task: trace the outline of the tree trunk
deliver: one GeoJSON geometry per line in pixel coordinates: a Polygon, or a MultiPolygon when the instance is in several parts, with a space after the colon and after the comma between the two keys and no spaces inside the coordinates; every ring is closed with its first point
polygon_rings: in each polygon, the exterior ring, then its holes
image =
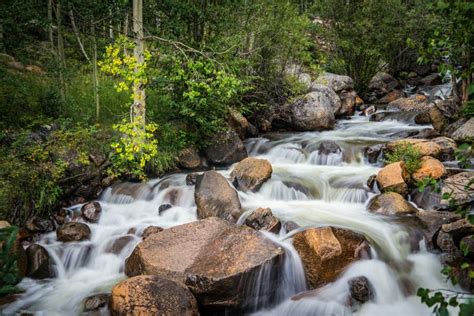
{"type": "Polygon", "coordinates": [[[100,110],[99,89],[98,73],[97,60],[97,46],[96,41],[95,30],[94,21],[92,21],[91,24],[92,47],[93,63],[93,78],[94,96],[96,108],[96,121],[99,122],[100,114],[100,110]]]}
{"type": "Polygon", "coordinates": [[[53,49],[54,46],[53,27],[52,23],[53,25],[52,4],[52,0],[48,0],[47,3],[48,24],[48,36],[50,44],[53,49]]]}
{"type": "Polygon", "coordinates": [[[0,52],[5,53],[4,37],[3,20],[0,19],[0,52]]]}
{"type": "MultiPolygon", "coordinates": [[[[138,72],[140,67],[144,62],[144,52],[143,29],[143,0],[133,0],[133,29],[135,40],[134,56],[137,62],[137,66],[134,71],[138,72]]],[[[140,82],[135,83],[133,89],[133,93],[134,101],[132,107],[132,115],[133,121],[138,123],[141,126],[145,127],[145,99],[146,95],[144,82],[138,81],[140,82]]]]}
{"type": "Polygon", "coordinates": [[[62,22],[61,5],[61,1],[57,0],[56,7],[57,29],[57,37],[58,37],[57,41],[58,51],[59,73],[60,87],[61,101],[65,104],[65,81],[64,77],[65,63],[64,44],[62,34],[62,22]]]}
{"type": "Polygon", "coordinates": [[[109,22],[109,37],[112,41],[113,43],[114,37],[113,23],[112,18],[112,11],[113,10],[109,9],[109,17],[110,15],[109,22]]]}
{"type": "Polygon", "coordinates": [[[77,41],[81,51],[83,55],[89,63],[91,62],[90,59],[85,50],[79,34],[75,21],[73,11],[74,10],[70,9],[69,13],[71,24],[72,27],[77,41]]]}

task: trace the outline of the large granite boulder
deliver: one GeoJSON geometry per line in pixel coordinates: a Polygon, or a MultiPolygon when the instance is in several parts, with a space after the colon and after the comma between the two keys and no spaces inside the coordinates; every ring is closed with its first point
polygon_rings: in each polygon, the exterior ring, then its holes
{"type": "Polygon", "coordinates": [[[354,88],[354,84],[353,80],[349,76],[343,75],[339,75],[327,72],[326,72],[318,76],[318,77],[315,81],[316,84],[319,84],[326,85],[337,93],[338,93],[344,90],[349,91],[347,90],[352,90],[354,88]]]}
{"type": "Polygon", "coordinates": [[[399,98],[393,101],[388,104],[388,109],[392,109],[396,110],[412,112],[413,111],[421,112],[428,111],[432,107],[428,101],[427,97],[423,95],[416,95],[404,98],[399,98]]]}
{"type": "Polygon", "coordinates": [[[248,155],[245,147],[242,141],[239,137],[234,130],[227,130],[216,135],[215,137],[205,149],[205,154],[211,164],[222,166],[229,165],[239,161],[247,157],[248,155]]]}
{"type": "Polygon", "coordinates": [[[408,187],[407,182],[409,179],[409,175],[403,162],[396,162],[388,165],[381,169],[378,173],[376,179],[379,187],[382,192],[394,192],[398,193],[402,195],[406,195],[408,191],[408,187]]]}
{"type": "Polygon", "coordinates": [[[459,142],[473,142],[474,140],[474,117],[472,118],[471,118],[465,123],[454,131],[451,136],[455,140],[459,142]]]}
{"type": "Polygon", "coordinates": [[[474,201],[474,171],[464,171],[466,172],[461,172],[447,178],[443,182],[441,189],[441,195],[449,195],[449,199],[445,199],[441,201],[441,204],[446,205],[450,205],[450,200],[454,201],[457,205],[461,205],[471,203],[474,201]]]}
{"type": "Polygon", "coordinates": [[[57,229],[56,233],[58,241],[67,242],[77,242],[81,241],[90,240],[91,236],[91,232],[90,228],[86,224],[78,222],[69,222],[62,225],[57,229]]]}
{"type": "Polygon", "coordinates": [[[237,164],[234,168],[231,174],[231,178],[233,178],[233,182],[239,190],[246,191],[250,190],[253,191],[257,191],[271,176],[272,172],[272,168],[271,164],[267,160],[248,157],[237,164]]]}

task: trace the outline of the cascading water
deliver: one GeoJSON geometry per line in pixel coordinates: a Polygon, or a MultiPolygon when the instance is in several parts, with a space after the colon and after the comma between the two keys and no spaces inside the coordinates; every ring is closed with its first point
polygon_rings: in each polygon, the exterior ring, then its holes
{"type": "MultiPolygon", "coordinates": [[[[269,272],[261,271],[251,287],[255,290],[273,293],[272,302],[253,302],[255,314],[263,315],[431,315],[430,309],[420,303],[413,290],[419,287],[442,288],[449,287],[439,274],[441,267],[437,256],[426,251],[422,245],[416,254],[411,251],[407,232],[391,218],[369,213],[365,205],[372,194],[365,184],[370,175],[378,173],[379,166],[368,164],[362,153],[365,146],[386,142],[400,133],[414,132],[427,127],[394,120],[371,122],[365,117],[354,116],[351,120],[340,121],[334,131],[272,134],[266,137],[250,139],[246,143],[249,155],[269,160],[274,168],[272,178],[257,192],[238,192],[243,208],[250,211],[260,207],[270,207],[274,215],[283,221],[292,221],[303,227],[330,226],[345,228],[365,235],[372,245],[372,259],[362,260],[351,265],[338,280],[309,295],[293,299],[294,295],[307,289],[301,261],[291,244],[292,232],[281,231],[281,235],[264,234],[285,249],[286,257],[277,284],[270,284],[269,272]],[[352,309],[345,304],[349,291],[347,281],[355,276],[365,276],[374,287],[374,300],[352,309]],[[332,141],[340,148],[328,153],[320,151],[320,143],[332,141]]],[[[89,224],[92,234],[91,241],[65,244],[58,242],[54,233],[43,236],[39,243],[46,248],[54,262],[56,278],[39,281],[25,278],[19,286],[27,291],[18,300],[4,308],[2,314],[13,315],[26,311],[41,315],[81,315],[83,298],[93,294],[109,292],[114,284],[124,278],[124,262],[140,239],[137,235],[151,224],[165,228],[196,220],[196,207],[194,203],[194,187],[186,185],[184,173],[172,175],[142,184],[123,184],[108,189],[101,198],[102,214],[98,224],[89,224]],[[162,204],[171,204],[171,208],[160,213],[157,208],[162,204]],[[113,249],[120,237],[125,247],[113,249]]],[[[227,177],[232,168],[219,171],[227,177]]],[[[78,213],[80,205],[70,209],[78,213]]]]}

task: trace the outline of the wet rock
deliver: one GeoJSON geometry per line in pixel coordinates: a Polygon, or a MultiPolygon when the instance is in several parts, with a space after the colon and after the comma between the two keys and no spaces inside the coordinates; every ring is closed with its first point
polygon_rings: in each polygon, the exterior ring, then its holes
{"type": "Polygon", "coordinates": [[[360,303],[364,303],[374,298],[374,293],[373,286],[367,278],[363,276],[358,276],[360,277],[351,278],[348,282],[350,294],[352,298],[356,301],[360,303]]]}
{"type": "Polygon", "coordinates": [[[198,153],[194,148],[189,147],[184,149],[179,152],[178,157],[178,163],[182,168],[187,169],[195,169],[200,167],[201,165],[201,158],[198,153]]]}
{"type": "Polygon", "coordinates": [[[373,164],[377,162],[385,146],[384,144],[377,144],[375,145],[370,146],[366,148],[365,147],[364,153],[368,160],[368,162],[373,164]]]}
{"type": "Polygon", "coordinates": [[[451,212],[439,211],[427,211],[421,210],[416,213],[414,217],[405,217],[405,219],[412,219],[417,220],[416,227],[417,229],[421,229],[428,243],[428,247],[431,247],[440,229],[442,225],[454,222],[460,219],[459,215],[451,212]]]}
{"type": "Polygon", "coordinates": [[[367,181],[366,184],[369,189],[372,190],[374,189],[374,185],[376,184],[376,175],[371,175],[367,181]]]}
{"type": "Polygon", "coordinates": [[[421,79],[420,81],[420,85],[427,86],[431,86],[438,85],[442,84],[441,76],[437,73],[433,73],[433,74],[428,75],[421,79]]]}
{"type": "Polygon", "coordinates": [[[132,241],[136,238],[130,235],[126,235],[118,238],[110,242],[105,251],[109,253],[118,254],[120,254],[125,247],[132,241]]]}
{"type": "Polygon", "coordinates": [[[387,94],[375,102],[377,104],[387,104],[401,98],[405,97],[405,93],[403,91],[399,90],[394,90],[392,91],[391,91],[387,94]]]}
{"type": "Polygon", "coordinates": [[[364,251],[368,244],[362,236],[347,230],[329,227],[323,228],[315,228],[309,229],[294,235],[293,245],[299,254],[303,263],[307,278],[311,286],[315,288],[333,281],[352,263],[364,256],[364,251]]]}
{"type": "Polygon", "coordinates": [[[207,171],[197,180],[195,188],[195,200],[197,207],[197,215],[199,219],[215,216],[233,222],[237,221],[241,214],[241,204],[236,190],[230,186],[226,179],[222,175],[215,171],[207,171]]]}
{"type": "Polygon", "coordinates": [[[376,107],[372,105],[363,110],[362,111],[360,115],[363,116],[369,116],[375,113],[377,109],[376,108],[376,107]]]}
{"type": "Polygon", "coordinates": [[[202,174],[194,173],[189,173],[191,174],[187,174],[185,179],[186,183],[186,185],[195,185],[196,181],[199,176],[202,176],[202,174]]]}
{"type": "Polygon", "coordinates": [[[58,241],[67,242],[77,242],[87,240],[89,240],[91,236],[91,230],[86,224],[78,222],[70,222],[62,225],[57,229],[56,233],[58,241]]]}
{"type": "Polygon", "coordinates": [[[431,124],[431,119],[428,111],[424,111],[426,112],[421,112],[415,116],[414,120],[416,124],[425,125],[431,124]]]}
{"type": "Polygon", "coordinates": [[[393,151],[399,146],[406,144],[410,144],[424,156],[431,156],[435,158],[440,157],[443,150],[441,146],[437,143],[433,141],[425,139],[405,138],[407,139],[401,139],[393,141],[387,143],[386,148],[389,151],[393,151]]]}
{"type": "Polygon", "coordinates": [[[198,306],[196,300],[189,290],[182,284],[162,277],[149,275],[143,275],[130,278],[117,284],[112,290],[110,301],[110,310],[112,315],[172,315],[195,316],[199,315],[198,306]]]}
{"type": "Polygon", "coordinates": [[[256,230],[260,230],[269,231],[273,233],[277,233],[280,231],[281,225],[280,221],[273,215],[270,208],[258,208],[248,216],[245,222],[246,225],[256,230]]]}
{"type": "Polygon", "coordinates": [[[233,130],[229,130],[219,134],[213,139],[211,143],[205,150],[205,154],[209,161],[210,162],[215,165],[222,166],[229,165],[239,161],[247,157],[247,152],[244,145],[242,141],[238,136],[233,130]]]}
{"type": "Polygon", "coordinates": [[[250,138],[259,136],[258,135],[258,129],[253,124],[249,123],[249,126],[246,133],[245,137],[250,138]]]}
{"type": "Polygon", "coordinates": [[[406,182],[409,180],[409,175],[403,162],[396,162],[386,166],[379,171],[376,179],[379,187],[382,192],[389,192],[389,191],[398,193],[402,195],[406,195],[408,191],[408,187],[406,182]]]}
{"type": "Polygon", "coordinates": [[[446,173],[446,169],[444,165],[437,159],[429,156],[425,156],[421,158],[420,168],[415,171],[412,175],[413,180],[420,181],[428,177],[438,180],[443,177],[446,173]]]}
{"type": "Polygon", "coordinates": [[[332,89],[333,90],[338,93],[344,90],[351,90],[354,88],[354,84],[353,80],[349,76],[341,75],[326,72],[321,75],[315,80],[315,83],[325,85],[332,89]]]}
{"type": "Polygon", "coordinates": [[[169,204],[163,204],[159,206],[158,211],[159,215],[165,211],[172,208],[173,206],[169,204]]]}
{"type": "Polygon", "coordinates": [[[247,120],[242,114],[235,110],[231,109],[229,109],[229,116],[228,121],[229,125],[237,134],[242,140],[246,138],[245,137],[249,128],[249,123],[247,120]]]}
{"type": "Polygon", "coordinates": [[[156,226],[149,226],[143,231],[142,235],[142,239],[144,240],[150,236],[152,235],[160,232],[163,231],[163,228],[156,226]]]}
{"type": "Polygon", "coordinates": [[[369,211],[385,215],[399,215],[412,214],[417,212],[417,209],[411,204],[401,195],[397,193],[393,192],[387,192],[378,195],[371,199],[368,205],[368,209],[369,211]]]}
{"type": "Polygon", "coordinates": [[[101,204],[98,202],[91,202],[84,204],[81,208],[81,213],[83,217],[83,218],[90,222],[95,223],[99,221],[101,215],[102,209],[101,204]]]}
{"type": "Polygon", "coordinates": [[[104,294],[97,294],[87,297],[84,302],[84,312],[89,312],[96,311],[107,306],[109,301],[110,295],[111,294],[102,293],[104,294]]]}
{"type": "Polygon", "coordinates": [[[42,218],[37,216],[31,216],[27,221],[25,226],[27,230],[33,233],[43,233],[50,232],[54,230],[54,224],[51,220],[42,218]]]}
{"type": "Polygon", "coordinates": [[[53,277],[53,272],[51,264],[52,262],[46,249],[38,244],[31,244],[26,250],[26,257],[27,263],[26,276],[35,279],[42,279],[49,278],[53,277]]]}
{"type": "Polygon", "coordinates": [[[57,225],[61,225],[68,221],[69,221],[69,215],[70,211],[69,210],[65,208],[61,208],[54,214],[54,218],[56,222],[57,225]]]}
{"type": "Polygon", "coordinates": [[[351,91],[344,91],[339,93],[339,96],[341,100],[341,106],[339,110],[335,114],[337,117],[350,116],[354,115],[355,111],[357,93],[353,90],[349,90],[351,91]]]}
{"type": "Polygon", "coordinates": [[[387,108],[390,110],[396,110],[412,112],[415,111],[421,112],[428,111],[431,106],[429,102],[427,97],[423,95],[416,95],[404,98],[400,98],[396,100],[389,103],[387,108]]]}
{"type": "Polygon", "coordinates": [[[272,166],[267,160],[248,157],[237,164],[231,173],[231,177],[233,180],[233,182],[239,190],[246,191],[256,191],[271,177],[272,171],[272,166]]]}
{"type": "MultiPolygon", "coordinates": [[[[449,194],[451,199],[456,202],[457,205],[461,205],[471,203],[474,201],[474,171],[467,171],[465,172],[461,172],[449,177],[445,180],[443,182],[441,189],[441,195],[449,194]]],[[[449,198],[440,202],[444,205],[449,205],[449,198]]]]}
{"type": "Polygon", "coordinates": [[[294,222],[292,221],[286,221],[288,222],[284,222],[283,226],[286,231],[289,232],[294,230],[300,228],[300,226],[294,222]]]}
{"type": "Polygon", "coordinates": [[[342,150],[338,144],[336,142],[332,141],[323,141],[319,146],[318,148],[319,154],[326,155],[327,155],[335,153],[342,152],[342,150]]]}
{"type": "MultiPolygon", "coordinates": [[[[259,233],[249,228],[233,226],[209,242],[199,253],[192,264],[185,270],[186,278],[185,283],[196,297],[200,305],[206,308],[235,308],[245,306],[250,295],[252,303],[255,299],[263,299],[262,293],[256,291],[254,287],[259,285],[249,285],[259,274],[262,270],[271,266],[277,269],[283,262],[283,250],[278,246],[265,238],[259,233]]],[[[275,282],[275,280],[268,281],[275,282]]]]}
{"type": "Polygon", "coordinates": [[[472,118],[471,118],[465,123],[453,132],[451,136],[455,140],[459,142],[473,142],[474,140],[474,117],[472,118]]]}

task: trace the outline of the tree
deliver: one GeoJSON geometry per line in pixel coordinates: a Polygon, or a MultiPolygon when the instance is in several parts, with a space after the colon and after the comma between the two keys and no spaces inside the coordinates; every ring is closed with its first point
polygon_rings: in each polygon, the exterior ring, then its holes
{"type": "MultiPolygon", "coordinates": [[[[143,25],[143,0],[133,0],[133,29],[135,41],[134,54],[136,61],[134,72],[136,73],[140,72],[143,67],[145,60],[144,54],[143,25]]],[[[133,120],[138,122],[141,126],[145,127],[145,107],[146,105],[145,100],[146,96],[145,91],[145,87],[146,81],[138,79],[133,84],[133,98],[132,112],[133,120]]],[[[136,77],[140,79],[140,76],[136,77]]]]}

